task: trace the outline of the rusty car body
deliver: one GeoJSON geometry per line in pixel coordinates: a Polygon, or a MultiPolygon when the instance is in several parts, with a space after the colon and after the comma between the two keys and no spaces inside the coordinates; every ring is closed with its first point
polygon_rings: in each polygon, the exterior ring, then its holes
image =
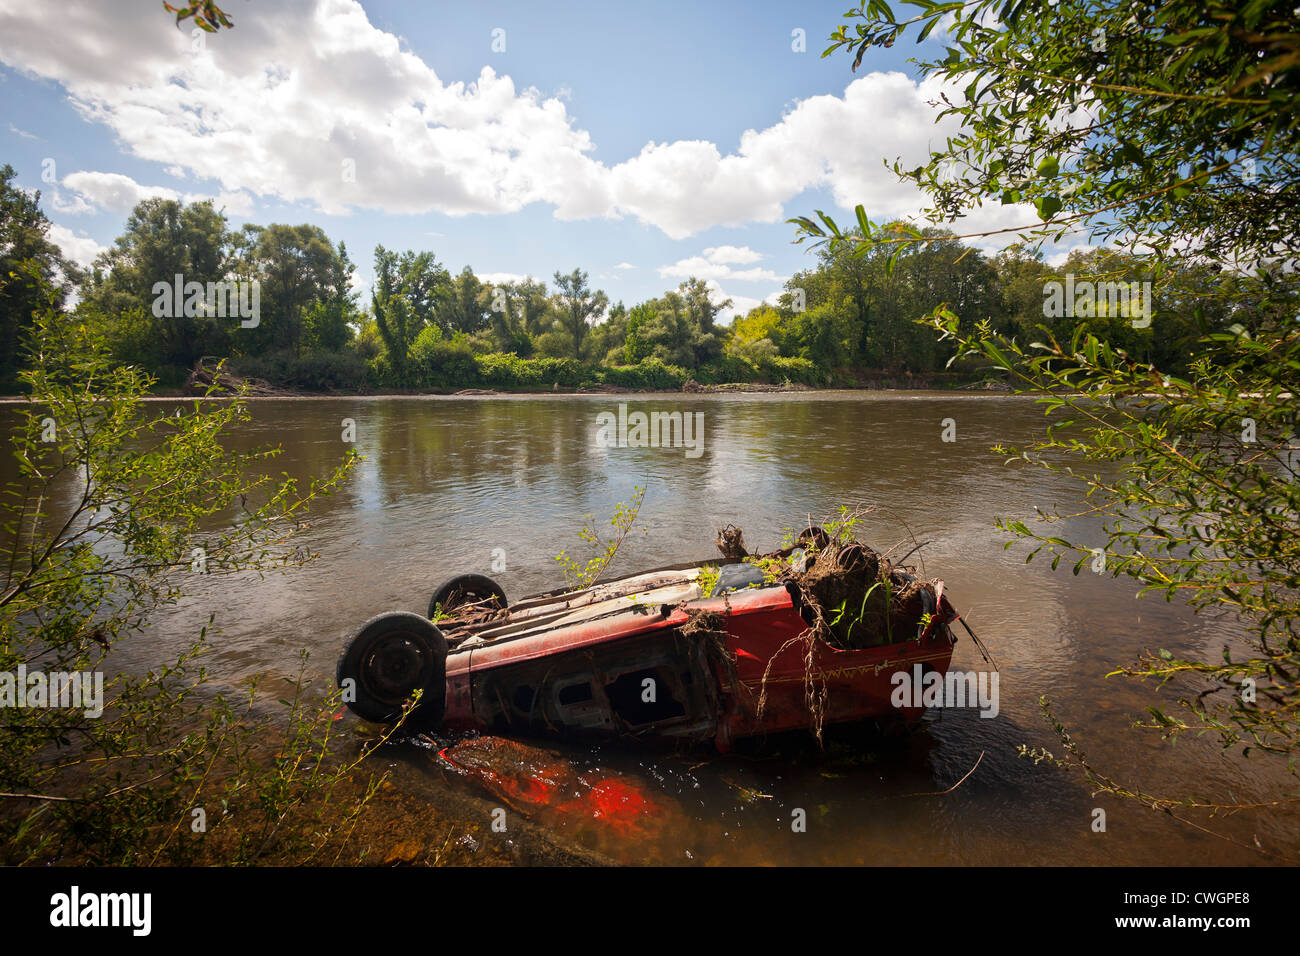
{"type": "MultiPolygon", "coordinates": [[[[820,615],[795,579],[782,580],[752,562],[711,560],[662,567],[582,588],[533,595],[510,605],[492,580],[474,574],[455,578],[436,592],[427,616],[397,611],[371,618],[357,632],[339,660],[338,679],[350,708],[368,720],[391,723],[402,717],[404,702],[419,689],[419,703],[405,718],[422,729],[487,732],[502,735],[592,735],[712,744],[725,752],[738,740],[828,724],[874,720],[890,726],[911,726],[924,712],[924,706],[894,706],[892,677],[900,671],[947,671],[955,640],[949,625],[958,617],[943,594],[943,581],[919,582],[908,570],[885,565],[882,574],[916,594],[916,608],[890,635],[873,635],[858,646],[838,646],[815,626],[820,615]]],[[[788,548],[783,554],[804,566],[822,558],[788,548]]]]}

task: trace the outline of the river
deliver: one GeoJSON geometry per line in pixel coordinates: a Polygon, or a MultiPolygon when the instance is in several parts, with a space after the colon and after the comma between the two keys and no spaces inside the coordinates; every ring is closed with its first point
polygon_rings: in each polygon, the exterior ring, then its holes
{"type": "MultiPolygon", "coordinates": [[[[1023,397],[914,392],[270,399],[251,402],[252,421],[231,438],[236,446],[281,445],[273,467],[305,481],[325,474],[350,446],[366,457],[343,488],[315,507],[299,542],[320,554],[308,567],[265,577],[195,578],[193,592],[122,653],[133,668],[174,656],[215,613],[218,630],[208,667],[218,680],[232,684],[260,672],[291,676],[301,647],[310,650],[312,675],[325,679],[352,628],[381,610],[425,610],[432,589],[456,572],[491,573],[512,599],[563,584],[555,556],[563,549],[585,557],[577,533],[589,513],[604,528],[616,505],[646,487],[638,528],[620,550],[611,574],[714,555],[717,528],[739,525],[751,550],[777,547],[783,530],[826,517],[841,505],[874,509],[860,524],[859,537],[881,550],[918,540],[925,573],[945,579],[949,596],[991,649],[1001,666],[999,714],[988,720],[973,709],[933,711],[903,745],[869,748],[840,739],[822,755],[810,748],[754,756],[564,747],[575,760],[627,772],[682,811],[685,824],[635,844],[602,843],[597,849],[624,862],[767,864],[1250,864],[1271,860],[1241,845],[1254,840],[1293,857],[1300,844],[1298,815],[1277,812],[1195,821],[1213,834],[1127,801],[1090,794],[1086,781],[1016,755],[1019,743],[1062,749],[1038,710],[1045,693],[1096,766],[1151,793],[1245,800],[1277,798],[1285,778],[1264,760],[1222,753],[1212,739],[1164,744],[1150,731],[1131,727],[1150,703],[1176,695],[1104,674],[1150,647],[1212,658],[1241,634],[1234,622],[1201,616],[1156,597],[1137,599],[1133,581],[1025,560],[1025,546],[1006,548],[993,516],[1031,518],[1036,507],[1078,512],[1075,486],[1041,469],[1005,466],[990,446],[1028,443],[1043,427],[1042,409],[1023,397]],[[596,416],[625,402],[633,410],[703,413],[703,446],[697,457],[682,448],[598,447],[596,416]],[[805,811],[806,832],[791,829],[796,810],[805,811]],[[355,423],[355,443],[344,442],[345,418],[355,423]]],[[[392,759],[396,785],[436,802],[441,788],[464,786],[431,769],[429,754],[412,748],[392,759]]],[[[963,632],[952,667],[974,670],[986,666],[963,632]]],[[[1071,518],[1063,536],[1099,542],[1098,528],[1071,518]]]]}

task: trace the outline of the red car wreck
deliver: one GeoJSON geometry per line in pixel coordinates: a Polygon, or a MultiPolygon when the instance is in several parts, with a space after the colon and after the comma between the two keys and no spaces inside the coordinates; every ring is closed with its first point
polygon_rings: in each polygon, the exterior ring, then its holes
{"type": "Polygon", "coordinates": [[[405,612],[382,613],[361,625],[339,659],[338,680],[349,708],[366,720],[395,723],[415,691],[421,696],[407,718],[410,727],[516,735],[593,735],[712,744],[725,752],[738,740],[811,727],[819,738],[822,725],[873,720],[887,727],[909,726],[922,716],[924,707],[892,706],[893,674],[948,670],[955,639],[949,627],[957,618],[939,580],[925,581],[854,540],[839,541],[812,527],[791,547],[754,558],[744,553],[739,534],[719,536],[725,558],[659,568],[576,590],[549,592],[508,604],[500,587],[480,574],[455,577],[434,593],[428,616],[405,612]]]}

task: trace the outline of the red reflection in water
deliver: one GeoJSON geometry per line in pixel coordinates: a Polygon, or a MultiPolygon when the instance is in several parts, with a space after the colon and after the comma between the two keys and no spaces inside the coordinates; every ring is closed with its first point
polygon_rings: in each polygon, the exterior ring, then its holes
{"type": "Polygon", "coordinates": [[[651,796],[642,782],[630,777],[596,769],[580,772],[559,753],[500,738],[480,735],[439,750],[443,762],[461,776],[470,779],[526,817],[551,825],[592,833],[602,844],[610,837],[622,844],[652,842],[663,836],[680,816],[680,811],[660,796],[651,796]]]}

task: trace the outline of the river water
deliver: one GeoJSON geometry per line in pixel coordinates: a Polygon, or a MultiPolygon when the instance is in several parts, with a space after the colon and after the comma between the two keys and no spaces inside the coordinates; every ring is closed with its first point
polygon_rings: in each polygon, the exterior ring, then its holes
{"type": "MultiPolygon", "coordinates": [[[[310,672],[324,679],[353,628],[379,611],[425,609],[432,589],[454,573],[489,573],[515,598],[563,584],[555,556],[563,549],[585,558],[577,533],[587,514],[603,525],[639,485],[647,489],[637,531],[624,543],[610,574],[716,555],[716,530],[729,522],[742,527],[750,551],[777,548],[783,530],[824,518],[842,505],[869,508],[857,537],[899,556],[919,540],[926,576],[944,578],[950,598],[992,650],[1001,668],[999,714],[990,720],[974,709],[933,711],[903,744],[871,747],[854,738],[834,739],[824,754],[807,747],[745,755],[560,747],[573,760],[630,775],[685,822],[639,839],[583,836],[594,848],[624,862],[772,864],[1212,864],[1273,862],[1247,846],[1257,837],[1266,849],[1294,858],[1300,850],[1300,816],[1274,811],[1213,819],[1187,812],[1194,826],[1123,800],[1091,795],[1086,781],[1016,755],[1019,743],[1062,749],[1038,708],[1045,693],[1097,768],[1149,793],[1243,801],[1278,799],[1288,778],[1263,760],[1222,753],[1211,739],[1166,745],[1149,731],[1131,727],[1149,704],[1177,694],[1104,675],[1149,647],[1211,657],[1240,638],[1237,627],[1154,597],[1138,599],[1132,581],[1025,560],[1025,546],[1006,548],[993,516],[1031,518],[1035,507],[1080,512],[1075,486],[1040,469],[1006,467],[990,446],[1028,442],[1042,430],[1043,414],[1029,398],[942,393],[858,392],[693,396],[689,395],[257,399],[232,445],[283,447],[273,467],[305,481],[325,474],[350,446],[366,457],[341,490],[315,507],[299,542],[320,555],[307,567],[265,577],[197,578],[192,593],[122,652],[133,668],[162,661],[188,643],[213,613],[218,629],[208,667],[218,680],[232,684],[258,673],[291,676],[301,648],[311,651],[310,672]],[[682,448],[599,447],[596,416],[623,403],[631,410],[703,413],[702,454],[682,448]],[[344,442],[345,418],[355,422],[355,443],[344,442]],[[805,831],[791,827],[800,810],[805,831]]],[[[466,786],[433,769],[427,752],[389,748],[396,785],[436,801],[445,788],[466,786]]],[[[976,671],[986,666],[962,631],[952,667],[976,671]]],[[[1062,536],[1101,540],[1084,519],[1069,519],[1062,536]]]]}

